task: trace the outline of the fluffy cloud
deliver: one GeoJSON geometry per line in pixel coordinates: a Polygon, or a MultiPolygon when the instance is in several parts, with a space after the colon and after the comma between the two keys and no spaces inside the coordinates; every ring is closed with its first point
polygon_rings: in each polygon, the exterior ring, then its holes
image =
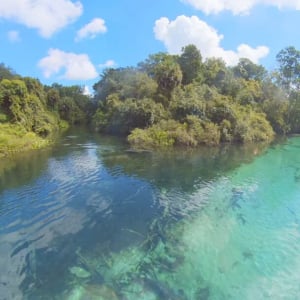
{"type": "Polygon", "coordinates": [[[84,54],[78,54],[67,52],[62,51],[58,49],[50,49],[47,56],[43,58],[39,61],[38,65],[42,70],[45,77],[48,78],[55,74],[59,74],[61,78],[72,80],[88,80],[96,78],[98,75],[96,69],[89,59],[88,55],[84,54]]]}
{"type": "Polygon", "coordinates": [[[91,22],[87,24],[77,32],[76,39],[74,40],[78,41],[85,38],[95,38],[98,34],[103,33],[104,33],[107,31],[107,27],[105,26],[105,22],[103,19],[99,18],[96,18],[91,21],[91,22]]]}
{"type": "Polygon", "coordinates": [[[191,5],[195,8],[202,11],[207,14],[216,14],[226,10],[230,11],[234,14],[245,14],[249,13],[252,8],[256,5],[260,4],[270,6],[274,6],[280,9],[283,8],[288,8],[298,10],[300,10],[300,0],[245,0],[241,1],[233,0],[211,0],[207,1],[199,0],[180,0],[183,2],[191,5]]]}
{"type": "Polygon", "coordinates": [[[239,45],[236,51],[228,50],[223,49],[220,44],[223,38],[223,35],[218,34],[217,30],[195,16],[189,17],[183,15],[178,17],[173,21],[171,21],[167,18],[163,17],[156,21],[154,31],[156,39],[162,41],[169,52],[173,54],[177,54],[181,52],[181,48],[189,44],[195,44],[204,58],[211,57],[221,57],[229,65],[235,65],[242,56],[250,59],[256,63],[262,58],[266,56],[269,52],[268,48],[264,46],[260,46],[256,48],[253,48],[248,45],[244,44],[239,45]]]}
{"type": "Polygon", "coordinates": [[[7,34],[9,41],[13,43],[18,42],[21,40],[20,36],[18,31],[12,30],[7,33],[7,34]]]}
{"type": "Polygon", "coordinates": [[[116,66],[116,64],[114,60],[107,60],[104,64],[100,64],[99,67],[100,68],[111,68],[115,66],[116,66]]]}
{"type": "Polygon", "coordinates": [[[70,23],[74,21],[82,14],[83,9],[80,2],[73,2],[69,0],[38,0],[40,1],[32,0],[10,0],[8,1],[0,1],[0,17],[9,20],[22,24],[30,28],[38,29],[39,33],[44,37],[49,38],[56,32],[70,23]]]}

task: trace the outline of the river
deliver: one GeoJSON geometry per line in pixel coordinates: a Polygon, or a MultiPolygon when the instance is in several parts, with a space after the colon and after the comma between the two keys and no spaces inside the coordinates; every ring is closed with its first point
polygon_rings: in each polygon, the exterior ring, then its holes
{"type": "Polygon", "coordinates": [[[130,150],[127,144],[116,138],[102,137],[77,128],[64,134],[54,146],[41,150],[20,154],[12,159],[2,160],[0,168],[0,300],[18,299],[115,300],[165,300],[282,299],[300,299],[300,137],[294,137],[272,145],[224,146],[220,148],[183,149],[155,152],[130,150]]]}

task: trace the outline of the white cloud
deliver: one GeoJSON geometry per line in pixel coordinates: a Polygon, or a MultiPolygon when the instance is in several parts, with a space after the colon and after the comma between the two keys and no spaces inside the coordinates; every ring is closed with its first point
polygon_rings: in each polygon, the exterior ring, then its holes
{"type": "Polygon", "coordinates": [[[42,70],[45,77],[48,78],[55,74],[59,74],[61,78],[72,80],[88,80],[96,78],[98,75],[96,69],[89,59],[88,55],[84,54],[77,54],[69,52],[65,52],[58,49],[50,49],[47,56],[43,58],[39,61],[38,65],[42,70]]]}
{"type": "Polygon", "coordinates": [[[99,18],[96,18],[91,21],[91,22],[87,24],[77,32],[77,34],[75,40],[78,41],[85,38],[89,38],[91,39],[95,38],[98,34],[105,33],[107,30],[107,28],[103,19],[99,18]]]}
{"type": "Polygon", "coordinates": [[[21,41],[21,39],[18,31],[12,30],[7,33],[7,34],[9,41],[13,43],[21,41]]]}
{"type": "Polygon", "coordinates": [[[241,1],[233,0],[211,0],[207,1],[199,0],[180,0],[183,2],[191,5],[195,8],[202,11],[207,14],[217,14],[221,12],[226,10],[231,11],[234,15],[241,14],[248,14],[253,7],[257,5],[275,6],[279,9],[287,8],[296,10],[300,10],[300,0],[245,0],[241,1]]]}
{"type": "Polygon", "coordinates": [[[0,1],[0,18],[10,20],[24,25],[28,27],[37,29],[42,36],[48,38],[52,36],[56,32],[75,20],[82,14],[83,8],[81,2],[73,2],[69,0],[15,0],[3,1],[0,1]]]}
{"type": "Polygon", "coordinates": [[[102,64],[97,65],[101,68],[112,68],[112,67],[116,66],[116,64],[114,60],[108,60],[103,64],[102,64]]]}
{"type": "Polygon", "coordinates": [[[154,31],[156,39],[162,41],[169,52],[173,54],[177,54],[181,52],[181,48],[189,44],[194,44],[200,50],[203,57],[205,58],[212,57],[223,58],[228,65],[235,65],[241,57],[249,58],[256,64],[260,59],[264,57],[269,53],[269,49],[264,46],[253,48],[248,45],[244,44],[239,45],[236,51],[228,50],[223,49],[220,44],[223,38],[223,35],[218,34],[217,30],[195,16],[189,17],[183,15],[178,17],[173,21],[168,20],[170,19],[164,17],[159,19],[155,23],[154,31]]]}
{"type": "Polygon", "coordinates": [[[83,93],[82,91],[83,95],[88,96],[92,96],[92,94],[91,90],[89,86],[85,85],[83,88],[83,93]]]}

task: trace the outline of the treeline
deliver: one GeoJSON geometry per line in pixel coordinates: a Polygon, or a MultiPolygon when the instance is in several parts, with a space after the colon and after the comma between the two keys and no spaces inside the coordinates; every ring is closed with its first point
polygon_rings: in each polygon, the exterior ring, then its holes
{"type": "Polygon", "coordinates": [[[57,132],[62,128],[68,127],[69,125],[86,123],[91,117],[95,110],[93,102],[88,96],[84,95],[81,87],[77,86],[66,87],[55,83],[51,86],[46,86],[40,83],[38,79],[27,77],[22,77],[3,64],[0,64],[0,156],[26,148],[38,148],[44,146],[53,136],[57,132]]]}
{"type": "Polygon", "coordinates": [[[200,52],[193,44],[183,48],[181,55],[172,55],[165,53],[158,53],[150,56],[135,67],[117,68],[106,69],[94,87],[95,94],[93,98],[85,95],[81,86],[63,86],[59,84],[45,86],[37,79],[20,76],[4,64],[0,64],[0,155],[12,149],[41,146],[45,141],[61,128],[76,124],[89,124],[93,130],[108,134],[125,135],[133,146],[141,148],[166,147],[176,145],[188,146],[207,145],[217,145],[221,143],[241,143],[269,141],[277,134],[300,133],[300,52],[293,47],[287,47],[277,54],[278,69],[271,72],[245,58],[240,59],[236,66],[229,68],[221,58],[210,58],[203,60],[200,52]]]}
{"type": "Polygon", "coordinates": [[[98,108],[93,118],[93,126],[97,131],[112,134],[128,135],[128,140],[132,145],[144,148],[178,145],[189,146],[196,146],[201,144],[214,145],[221,143],[241,143],[267,141],[272,139],[275,134],[300,133],[300,52],[293,47],[289,47],[281,51],[276,57],[279,65],[278,71],[268,72],[263,66],[255,64],[248,59],[242,58],[235,67],[228,67],[222,59],[216,58],[210,58],[203,60],[200,51],[193,45],[188,45],[182,49],[181,55],[172,55],[164,53],[158,53],[150,56],[135,67],[131,67],[105,70],[99,82],[94,85],[95,99],[98,103],[98,108]]]}

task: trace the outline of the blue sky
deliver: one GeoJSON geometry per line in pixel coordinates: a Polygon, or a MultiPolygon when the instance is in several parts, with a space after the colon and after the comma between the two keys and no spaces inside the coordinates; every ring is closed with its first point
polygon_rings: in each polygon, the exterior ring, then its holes
{"type": "Polygon", "coordinates": [[[44,85],[57,82],[67,85],[75,84],[91,86],[100,79],[99,75],[105,67],[119,67],[134,66],[140,61],[144,60],[149,54],[164,51],[171,53],[179,53],[182,46],[193,43],[198,47],[204,58],[214,56],[221,57],[230,65],[234,65],[240,57],[246,57],[271,69],[276,68],[276,54],[285,47],[292,45],[300,49],[300,0],[246,0],[242,1],[232,0],[125,0],[94,1],[88,0],[77,1],[65,0],[10,0],[0,2],[0,61],[11,67],[21,75],[39,78],[44,85]]]}

